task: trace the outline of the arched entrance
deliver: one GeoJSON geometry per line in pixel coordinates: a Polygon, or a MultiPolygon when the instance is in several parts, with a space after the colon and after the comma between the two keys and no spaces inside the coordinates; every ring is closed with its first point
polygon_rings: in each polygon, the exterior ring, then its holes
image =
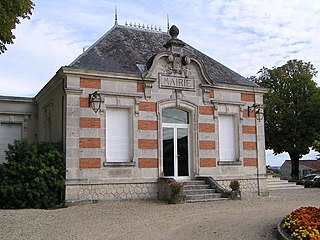
{"type": "Polygon", "coordinates": [[[163,168],[163,173],[165,177],[184,178],[188,178],[190,175],[190,129],[189,122],[190,116],[189,112],[183,110],[178,108],[166,108],[162,110],[162,146],[163,168]]]}

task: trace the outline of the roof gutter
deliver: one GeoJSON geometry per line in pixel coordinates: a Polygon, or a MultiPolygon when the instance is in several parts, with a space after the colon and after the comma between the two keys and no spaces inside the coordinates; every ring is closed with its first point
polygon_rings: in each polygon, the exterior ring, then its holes
{"type": "Polygon", "coordinates": [[[83,69],[75,68],[67,66],[63,66],[65,67],[62,67],[62,71],[64,74],[68,74],[80,76],[84,76],[110,78],[115,78],[123,80],[142,80],[142,77],[138,74],[119,73],[113,72],[100,71],[87,69],[83,69]]]}

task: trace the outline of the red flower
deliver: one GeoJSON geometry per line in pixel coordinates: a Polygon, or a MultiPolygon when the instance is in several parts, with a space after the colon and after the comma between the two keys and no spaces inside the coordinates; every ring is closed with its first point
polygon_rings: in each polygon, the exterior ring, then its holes
{"type": "Polygon", "coordinates": [[[285,216],[282,222],[281,227],[285,229],[289,233],[291,234],[291,239],[311,239],[320,240],[320,208],[314,207],[302,207],[295,210],[289,214],[285,216]]]}

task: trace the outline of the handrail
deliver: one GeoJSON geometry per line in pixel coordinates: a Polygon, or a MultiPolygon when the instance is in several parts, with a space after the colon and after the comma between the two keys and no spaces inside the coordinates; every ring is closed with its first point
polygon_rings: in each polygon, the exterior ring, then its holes
{"type": "Polygon", "coordinates": [[[217,192],[221,193],[223,198],[230,198],[231,196],[232,191],[227,189],[222,186],[215,180],[212,177],[208,176],[198,176],[197,179],[201,180],[205,180],[206,183],[210,185],[210,187],[216,189],[217,192]]]}

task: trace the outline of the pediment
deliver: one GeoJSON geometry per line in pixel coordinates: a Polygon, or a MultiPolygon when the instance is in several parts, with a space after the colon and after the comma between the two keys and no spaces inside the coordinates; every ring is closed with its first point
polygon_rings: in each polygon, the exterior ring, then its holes
{"type": "Polygon", "coordinates": [[[203,64],[201,60],[197,56],[180,53],[169,51],[164,51],[157,54],[150,59],[148,64],[149,68],[142,75],[143,79],[150,81],[155,81],[159,80],[159,87],[164,88],[174,88],[179,89],[190,90],[195,89],[197,84],[213,85],[212,81],[209,77],[206,72],[203,64]]]}

